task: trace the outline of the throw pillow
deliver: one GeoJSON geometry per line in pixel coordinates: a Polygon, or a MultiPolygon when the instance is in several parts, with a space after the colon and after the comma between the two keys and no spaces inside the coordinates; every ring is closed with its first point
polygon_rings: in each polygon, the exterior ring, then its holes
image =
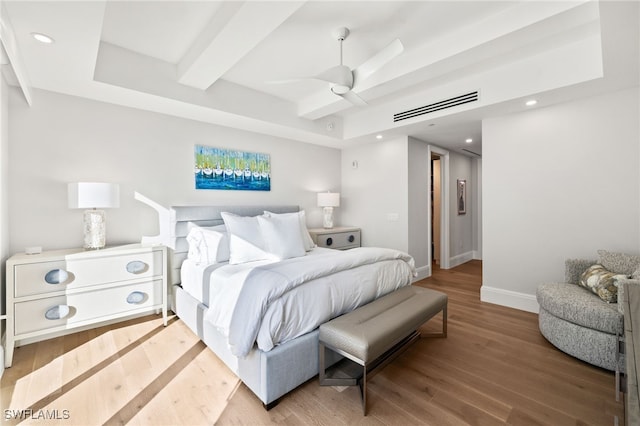
{"type": "Polygon", "coordinates": [[[186,238],[189,245],[188,258],[193,260],[200,264],[208,264],[225,262],[229,260],[229,237],[225,225],[221,225],[209,227],[201,227],[189,221],[188,226],[189,232],[186,238]]]}
{"type": "Polygon", "coordinates": [[[606,269],[620,274],[624,274],[629,276],[633,274],[636,269],[640,268],[640,256],[636,255],[632,255],[604,250],[598,250],[599,259],[599,263],[606,269]]]}
{"type": "Polygon", "coordinates": [[[260,225],[261,232],[269,253],[273,254],[280,260],[303,256],[305,255],[305,248],[300,230],[298,216],[286,216],[278,215],[276,216],[260,216],[257,218],[260,225]]]}
{"type": "Polygon", "coordinates": [[[603,300],[608,303],[617,303],[617,285],[619,280],[629,278],[625,275],[612,272],[603,267],[602,265],[596,264],[588,268],[582,275],[579,284],[597,295],[603,300]]]}
{"type": "Polygon", "coordinates": [[[302,210],[298,212],[288,213],[275,213],[267,211],[264,211],[264,216],[269,217],[277,217],[281,216],[284,217],[293,216],[297,217],[299,221],[300,231],[301,232],[305,248],[305,251],[309,251],[315,247],[315,244],[312,239],[310,235],[306,226],[306,219],[305,212],[306,211],[302,210]]]}
{"type": "Polygon", "coordinates": [[[230,253],[229,264],[238,264],[260,260],[276,260],[275,256],[269,253],[262,235],[257,217],[251,217],[239,216],[231,213],[223,212],[221,214],[229,234],[230,248],[230,253]]]}

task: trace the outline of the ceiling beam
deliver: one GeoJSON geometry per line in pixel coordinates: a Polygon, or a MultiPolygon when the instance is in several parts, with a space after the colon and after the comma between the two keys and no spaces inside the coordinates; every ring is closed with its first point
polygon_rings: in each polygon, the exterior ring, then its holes
{"type": "Polygon", "coordinates": [[[18,50],[15,33],[7,12],[4,3],[0,3],[0,40],[5,53],[11,66],[28,105],[32,106],[32,90],[30,81],[24,64],[18,50]]]}
{"type": "Polygon", "coordinates": [[[188,86],[204,90],[209,87],[220,78],[243,57],[301,7],[306,2],[302,1],[288,2],[224,2],[219,11],[215,14],[210,23],[193,45],[178,65],[178,82],[188,86]]]}

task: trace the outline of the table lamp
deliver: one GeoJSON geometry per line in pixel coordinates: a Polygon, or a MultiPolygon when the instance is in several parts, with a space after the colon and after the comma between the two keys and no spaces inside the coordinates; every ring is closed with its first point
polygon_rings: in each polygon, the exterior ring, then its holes
{"type": "Polygon", "coordinates": [[[84,249],[100,249],[105,246],[106,238],[106,230],[105,213],[104,208],[115,208],[119,207],[119,185],[111,183],[80,182],[78,183],[68,183],[68,208],[82,208],[87,209],[84,213],[84,249]]]}
{"type": "Polygon", "coordinates": [[[317,204],[319,207],[323,207],[323,227],[328,229],[333,228],[333,208],[340,206],[340,193],[324,192],[326,193],[317,193],[317,204]]]}

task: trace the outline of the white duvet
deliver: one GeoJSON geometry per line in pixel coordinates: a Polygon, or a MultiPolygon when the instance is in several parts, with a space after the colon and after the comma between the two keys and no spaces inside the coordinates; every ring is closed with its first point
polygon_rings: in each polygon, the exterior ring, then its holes
{"type": "Polygon", "coordinates": [[[415,272],[413,259],[405,253],[391,249],[375,248],[359,248],[343,251],[316,248],[305,256],[278,262],[261,261],[221,267],[212,272],[207,315],[205,319],[227,336],[230,348],[233,354],[240,357],[246,356],[256,342],[261,350],[267,351],[280,344],[313,330],[326,321],[354,309],[398,288],[410,284],[415,272]]]}

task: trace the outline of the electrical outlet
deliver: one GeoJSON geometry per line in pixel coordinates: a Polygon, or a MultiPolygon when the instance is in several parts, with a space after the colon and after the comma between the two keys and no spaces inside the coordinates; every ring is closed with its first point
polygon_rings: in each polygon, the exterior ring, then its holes
{"type": "Polygon", "coordinates": [[[390,221],[398,221],[399,217],[399,214],[397,213],[387,213],[387,220],[390,221]]]}

